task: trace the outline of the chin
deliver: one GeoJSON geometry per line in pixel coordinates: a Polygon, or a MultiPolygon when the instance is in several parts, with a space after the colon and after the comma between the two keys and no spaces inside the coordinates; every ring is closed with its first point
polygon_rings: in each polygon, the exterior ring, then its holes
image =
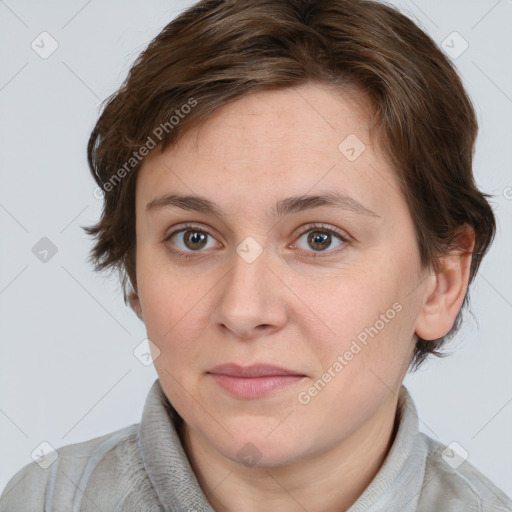
{"type": "Polygon", "coordinates": [[[225,440],[222,446],[217,446],[217,450],[223,455],[237,463],[242,464],[247,467],[276,467],[290,464],[301,455],[299,453],[305,448],[302,440],[292,438],[285,431],[282,436],[272,434],[268,435],[271,429],[266,428],[260,430],[252,436],[247,429],[236,432],[232,432],[233,436],[225,440]]]}

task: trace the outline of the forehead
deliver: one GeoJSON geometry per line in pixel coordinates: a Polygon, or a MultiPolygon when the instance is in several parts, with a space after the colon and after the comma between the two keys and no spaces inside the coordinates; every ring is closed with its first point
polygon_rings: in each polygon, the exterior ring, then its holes
{"type": "Polygon", "coordinates": [[[155,150],[143,161],[137,185],[137,201],[145,204],[159,193],[174,191],[220,197],[236,194],[247,199],[247,205],[275,196],[304,194],[315,189],[342,191],[367,204],[375,201],[383,186],[396,186],[392,170],[381,155],[369,132],[371,117],[368,105],[363,97],[316,85],[309,84],[301,87],[254,93],[221,108],[200,126],[186,133],[174,147],[169,148],[162,154],[155,150]]]}
{"type": "Polygon", "coordinates": [[[331,87],[318,84],[307,84],[299,87],[256,92],[222,107],[196,129],[185,135],[178,143],[177,149],[182,148],[194,153],[194,157],[214,157],[220,160],[223,156],[238,157],[243,160],[250,156],[263,160],[266,156],[293,158],[294,153],[299,158],[306,156],[311,152],[331,152],[338,158],[338,140],[352,133],[369,142],[368,132],[370,121],[368,105],[363,96],[353,93],[339,91],[331,87]]]}

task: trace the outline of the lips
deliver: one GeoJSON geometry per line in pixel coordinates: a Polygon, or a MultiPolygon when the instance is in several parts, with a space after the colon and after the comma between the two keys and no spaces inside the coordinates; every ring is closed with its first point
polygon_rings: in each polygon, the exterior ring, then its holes
{"type": "Polygon", "coordinates": [[[225,364],[214,367],[206,373],[220,375],[224,375],[233,377],[246,378],[275,377],[273,376],[299,376],[303,377],[304,375],[299,372],[271,365],[261,364],[244,367],[234,364],[225,364]]]}
{"type": "Polygon", "coordinates": [[[235,364],[218,365],[207,372],[221,389],[226,392],[231,396],[240,399],[257,399],[262,398],[301,382],[306,376],[296,371],[271,365],[261,364],[243,367],[235,364]]]}

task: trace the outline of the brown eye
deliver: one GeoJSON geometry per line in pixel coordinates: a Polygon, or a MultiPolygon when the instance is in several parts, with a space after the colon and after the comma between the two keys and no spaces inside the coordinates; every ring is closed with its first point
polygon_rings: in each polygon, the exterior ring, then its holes
{"type": "Polygon", "coordinates": [[[315,230],[310,232],[307,238],[307,242],[310,246],[316,250],[322,250],[326,249],[330,246],[332,242],[331,235],[328,233],[315,230]]]}
{"type": "Polygon", "coordinates": [[[304,238],[306,239],[305,244],[298,246],[302,249],[310,253],[314,256],[318,253],[324,253],[328,254],[341,246],[347,245],[349,242],[348,237],[344,236],[333,229],[320,226],[309,226],[307,230],[302,233],[298,240],[299,243],[304,238]],[[338,244],[333,246],[333,243],[338,239],[338,244]]]}
{"type": "Polygon", "coordinates": [[[215,239],[207,232],[193,226],[189,226],[175,231],[165,238],[164,242],[171,242],[181,253],[202,252],[201,249],[215,247],[215,239]]]}
{"type": "Polygon", "coordinates": [[[207,238],[209,235],[203,232],[192,230],[186,230],[184,234],[183,240],[186,247],[192,250],[197,250],[203,248],[206,244],[207,238]]]}

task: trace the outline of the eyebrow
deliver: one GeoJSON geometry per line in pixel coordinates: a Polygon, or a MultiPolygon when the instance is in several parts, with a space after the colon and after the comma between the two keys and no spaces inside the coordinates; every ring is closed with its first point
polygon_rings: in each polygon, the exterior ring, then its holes
{"type": "MultiPolygon", "coordinates": [[[[348,211],[369,217],[380,218],[378,214],[369,209],[351,197],[339,192],[328,192],[328,193],[317,195],[308,195],[292,196],[281,200],[277,202],[271,212],[271,216],[275,218],[280,218],[292,213],[298,212],[318,207],[328,207],[340,209],[348,211]]],[[[146,206],[146,211],[149,212],[168,207],[177,207],[189,211],[195,211],[214,215],[223,219],[223,213],[221,209],[217,204],[202,196],[196,195],[187,195],[167,194],[149,201],[146,206]]]]}

